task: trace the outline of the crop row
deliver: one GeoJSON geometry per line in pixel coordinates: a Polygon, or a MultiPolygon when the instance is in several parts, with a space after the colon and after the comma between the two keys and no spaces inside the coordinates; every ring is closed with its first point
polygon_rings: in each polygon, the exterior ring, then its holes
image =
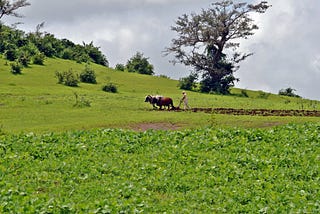
{"type": "Polygon", "coordinates": [[[106,129],[90,131],[78,131],[38,135],[34,134],[0,134],[0,213],[165,213],[237,213],[241,212],[264,213],[320,213],[320,123],[310,123],[301,125],[292,124],[267,130],[255,129],[222,129],[208,128],[180,131],[154,131],[136,132],[117,129],[106,129]]]}

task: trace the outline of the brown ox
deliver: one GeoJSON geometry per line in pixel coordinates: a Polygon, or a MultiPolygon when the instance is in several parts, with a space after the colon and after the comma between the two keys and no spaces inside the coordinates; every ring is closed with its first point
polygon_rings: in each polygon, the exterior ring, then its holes
{"type": "Polygon", "coordinates": [[[160,110],[162,109],[162,106],[167,106],[169,111],[171,105],[171,109],[175,109],[174,104],[173,106],[173,101],[170,97],[154,96],[149,95],[147,96],[146,97],[145,102],[148,102],[153,105],[154,109],[155,108],[157,107],[155,105],[159,106],[160,110]]]}

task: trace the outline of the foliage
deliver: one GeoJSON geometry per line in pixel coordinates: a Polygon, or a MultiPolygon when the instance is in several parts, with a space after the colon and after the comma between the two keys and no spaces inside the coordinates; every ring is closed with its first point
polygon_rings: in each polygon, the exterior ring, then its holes
{"type": "Polygon", "coordinates": [[[212,91],[224,94],[229,93],[229,89],[237,79],[232,74],[239,68],[238,64],[252,54],[242,54],[237,51],[240,44],[238,39],[247,39],[248,36],[253,35],[253,31],[259,28],[254,24],[250,14],[253,13],[264,13],[268,8],[267,2],[263,1],[256,5],[244,3],[235,3],[229,0],[224,0],[220,2],[213,3],[211,8],[205,9],[199,14],[192,13],[191,15],[185,14],[179,17],[172,29],[178,34],[178,38],[172,40],[171,46],[166,49],[166,54],[174,54],[175,58],[172,63],[181,63],[187,66],[192,66],[196,73],[201,73],[203,76],[201,91],[206,92],[212,91]],[[233,53],[229,57],[227,53],[233,53]]]}
{"type": "Polygon", "coordinates": [[[44,65],[45,56],[44,54],[39,52],[40,53],[36,53],[33,57],[33,63],[39,65],[44,65]]]}
{"type": "Polygon", "coordinates": [[[133,57],[129,59],[126,65],[128,72],[135,72],[141,74],[153,75],[154,73],[153,68],[154,70],[153,65],[148,62],[148,58],[144,57],[142,53],[137,52],[133,57]]]}
{"type": "Polygon", "coordinates": [[[91,106],[91,102],[83,97],[84,96],[79,96],[78,93],[74,92],[75,100],[75,102],[73,106],[76,107],[81,108],[85,107],[89,107],[91,106]]]}
{"type": "Polygon", "coordinates": [[[117,86],[116,85],[112,83],[109,83],[105,85],[102,87],[102,90],[106,92],[117,93],[118,91],[117,86]]]}
{"type": "Polygon", "coordinates": [[[74,60],[80,63],[84,62],[87,63],[91,62],[99,64],[104,66],[108,66],[108,62],[106,58],[99,49],[100,48],[94,46],[92,42],[88,44],[84,43],[82,45],[74,43],[66,39],[58,39],[52,34],[45,32],[41,32],[40,29],[45,25],[42,23],[37,26],[37,30],[35,32],[27,33],[17,29],[1,25],[0,32],[0,53],[5,53],[8,60],[12,61],[16,60],[22,52],[25,60],[27,55],[29,60],[31,56],[36,56],[36,59],[34,61],[35,64],[43,63],[44,56],[47,57],[56,57],[65,59],[74,60]]]}
{"type": "Polygon", "coordinates": [[[88,131],[77,131],[58,133],[50,133],[39,135],[33,133],[7,134],[0,136],[0,168],[1,172],[0,193],[0,213],[7,213],[320,213],[319,163],[320,143],[319,135],[320,123],[298,125],[292,124],[267,130],[257,129],[218,129],[208,128],[178,131],[156,131],[136,132],[117,129],[104,129],[88,131]]]}
{"type": "Polygon", "coordinates": [[[198,77],[196,73],[193,73],[188,76],[189,77],[180,78],[179,81],[178,87],[183,90],[194,90],[196,87],[196,81],[198,77]]]}
{"type": "Polygon", "coordinates": [[[115,70],[120,71],[124,71],[125,69],[125,65],[118,63],[117,65],[116,63],[115,70]]]}
{"type": "Polygon", "coordinates": [[[21,74],[22,70],[22,66],[17,60],[16,62],[10,63],[11,69],[11,73],[14,74],[21,74]]]}
{"type": "Polygon", "coordinates": [[[59,84],[63,84],[67,86],[73,87],[77,87],[79,82],[79,78],[77,74],[71,69],[67,70],[69,71],[64,71],[62,72],[56,71],[55,75],[56,75],[59,84]]]}
{"type": "Polygon", "coordinates": [[[280,95],[292,97],[297,97],[299,97],[297,98],[301,97],[293,92],[296,91],[296,90],[289,87],[290,88],[282,89],[277,93],[280,95]]]}
{"type": "Polygon", "coordinates": [[[90,83],[95,84],[97,83],[96,79],[96,75],[93,69],[91,68],[87,65],[86,65],[84,70],[80,75],[80,81],[86,83],[90,83]]]}

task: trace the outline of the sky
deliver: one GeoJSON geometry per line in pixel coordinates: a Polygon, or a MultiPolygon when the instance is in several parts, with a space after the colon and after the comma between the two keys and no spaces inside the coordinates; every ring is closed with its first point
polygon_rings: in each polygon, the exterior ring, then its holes
{"type": "MultiPolygon", "coordinates": [[[[171,29],[178,17],[184,14],[197,13],[203,9],[209,8],[215,0],[53,0],[29,0],[31,6],[19,9],[18,12],[25,16],[21,19],[15,18],[6,18],[2,20],[5,24],[17,22],[24,22],[17,27],[27,32],[34,32],[38,24],[45,22],[45,26],[42,30],[53,34],[58,38],[66,38],[76,43],[88,43],[92,41],[107,57],[110,67],[114,67],[118,63],[125,64],[135,53],[140,52],[149,58],[149,62],[154,65],[155,75],[165,75],[173,79],[178,79],[189,75],[192,69],[179,64],[174,65],[169,62],[172,58],[163,54],[164,49],[170,46],[171,40],[177,36],[171,29]]],[[[240,69],[236,71],[235,76],[241,79],[235,86],[243,89],[258,90],[274,93],[278,93],[280,89],[291,88],[296,89],[295,93],[305,98],[320,100],[320,30],[319,26],[320,14],[320,0],[301,1],[297,0],[267,0],[272,5],[265,14],[254,14],[253,18],[259,27],[255,34],[246,40],[240,40],[240,51],[253,54],[240,64],[240,69]]],[[[255,0],[243,1],[256,3],[261,1],[255,0]]]]}

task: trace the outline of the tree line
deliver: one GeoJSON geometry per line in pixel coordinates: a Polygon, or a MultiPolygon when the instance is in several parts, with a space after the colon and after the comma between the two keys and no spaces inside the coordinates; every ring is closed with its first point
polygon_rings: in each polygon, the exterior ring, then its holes
{"type": "Polygon", "coordinates": [[[108,61],[99,48],[94,46],[93,42],[80,44],[76,44],[67,39],[58,39],[52,34],[45,32],[41,32],[40,29],[44,25],[43,24],[38,25],[35,32],[27,33],[14,27],[10,27],[0,23],[0,54],[3,54],[7,60],[20,62],[22,66],[27,66],[32,63],[37,64],[43,64],[44,57],[55,57],[65,59],[74,60],[80,63],[83,62],[91,62],[102,65],[108,66],[108,61]]]}

